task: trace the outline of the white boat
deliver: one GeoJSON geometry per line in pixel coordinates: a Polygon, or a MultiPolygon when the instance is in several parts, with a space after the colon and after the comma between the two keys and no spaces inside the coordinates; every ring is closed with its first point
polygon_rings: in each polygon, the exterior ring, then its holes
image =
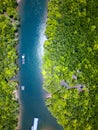
{"type": "Polygon", "coordinates": [[[24,90],[26,88],[23,86],[21,86],[21,90],[24,90]]]}
{"type": "Polygon", "coordinates": [[[34,118],[34,122],[32,128],[31,126],[31,130],[37,130],[38,124],[38,118],[34,118]]]}
{"type": "Polygon", "coordinates": [[[25,54],[23,54],[22,57],[22,64],[25,64],[25,54]]]}

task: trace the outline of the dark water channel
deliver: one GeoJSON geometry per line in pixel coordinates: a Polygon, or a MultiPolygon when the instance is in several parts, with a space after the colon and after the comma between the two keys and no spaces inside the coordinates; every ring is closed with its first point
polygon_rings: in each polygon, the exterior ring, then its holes
{"type": "Polygon", "coordinates": [[[45,105],[44,100],[42,96],[42,84],[41,65],[41,61],[43,50],[43,43],[45,39],[44,33],[45,29],[45,25],[47,14],[47,0],[22,0],[20,4],[20,16],[21,20],[20,35],[19,53],[20,61],[19,59],[20,65],[20,97],[22,106],[21,125],[21,130],[31,130],[31,126],[33,125],[33,121],[35,117],[39,118],[38,129],[39,130],[63,130],[56,122],[56,120],[52,117],[50,113],[47,109],[45,105]],[[22,62],[22,55],[25,55],[25,59],[24,64],[22,62]],[[21,90],[21,86],[24,86],[24,90],[21,90]]]}

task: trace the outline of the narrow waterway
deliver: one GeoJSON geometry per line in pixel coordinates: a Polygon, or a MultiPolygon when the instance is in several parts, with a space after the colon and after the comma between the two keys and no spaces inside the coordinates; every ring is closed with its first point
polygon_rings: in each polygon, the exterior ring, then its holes
{"type": "Polygon", "coordinates": [[[42,83],[41,66],[43,49],[43,45],[45,38],[44,32],[45,30],[47,14],[47,0],[22,0],[20,4],[20,17],[21,21],[20,34],[19,54],[20,60],[19,59],[20,65],[20,90],[21,108],[22,111],[21,116],[21,130],[31,130],[31,126],[33,125],[33,121],[35,117],[39,118],[38,129],[39,130],[63,130],[62,127],[57,124],[56,120],[52,117],[50,113],[47,109],[45,105],[44,100],[42,96],[42,83]],[[22,64],[22,58],[23,54],[24,56],[25,62],[24,60],[22,64]],[[22,85],[24,90],[21,90],[22,89],[21,87],[22,85]]]}

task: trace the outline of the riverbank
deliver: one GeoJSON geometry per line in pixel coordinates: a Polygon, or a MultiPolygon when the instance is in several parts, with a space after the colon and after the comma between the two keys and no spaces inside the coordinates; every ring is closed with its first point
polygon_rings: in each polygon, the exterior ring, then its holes
{"type": "Polygon", "coordinates": [[[21,104],[20,99],[18,100],[19,106],[18,113],[19,111],[18,115],[17,120],[18,118],[18,122],[16,127],[15,130],[22,130],[20,129],[21,127],[21,112],[22,114],[21,110],[22,112],[21,108],[21,104]]]}
{"type": "MultiPolygon", "coordinates": [[[[19,86],[19,71],[17,72],[17,75],[15,76],[15,80],[18,81],[18,87],[17,87],[17,90],[16,90],[17,92],[16,92],[16,99],[18,102],[19,103],[19,108],[18,108],[18,116],[17,119],[18,119],[17,125],[16,127],[15,130],[20,130],[21,125],[20,124],[21,124],[21,112],[22,110],[21,111],[20,88],[19,87],[21,87],[19,86]]],[[[20,29],[20,23],[19,23],[18,32],[15,33],[15,37],[17,37],[18,38],[18,44],[16,45],[17,55],[19,55],[19,29],[20,29]]],[[[20,20],[20,4],[21,4],[21,0],[16,0],[17,3],[17,11],[19,16],[19,20],[20,20]]],[[[19,68],[19,59],[16,60],[16,64],[18,65],[19,68]]],[[[20,21],[17,21],[20,22],[20,21]]],[[[19,57],[18,57],[19,58],[19,57]]],[[[14,80],[14,79],[13,80],[14,80]]]]}

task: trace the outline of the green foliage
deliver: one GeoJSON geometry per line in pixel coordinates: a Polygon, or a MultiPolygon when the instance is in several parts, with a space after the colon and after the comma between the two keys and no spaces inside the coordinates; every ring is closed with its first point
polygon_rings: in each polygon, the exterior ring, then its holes
{"type": "Polygon", "coordinates": [[[17,43],[17,38],[16,40],[15,35],[17,28],[16,19],[18,15],[17,14],[17,10],[16,12],[17,5],[15,0],[0,0],[0,130],[14,130],[17,124],[18,108],[18,102],[15,100],[13,100],[13,91],[16,89],[17,83],[12,81],[11,80],[12,77],[15,76],[16,72],[18,69],[15,63],[16,59],[17,59],[17,55],[15,47],[17,43]]]}
{"type": "Polygon", "coordinates": [[[97,125],[98,117],[98,109],[97,111],[98,105],[98,23],[98,9],[97,4],[98,6],[98,0],[50,0],[48,6],[48,13],[46,33],[47,39],[45,42],[44,47],[45,54],[43,58],[43,70],[44,82],[43,87],[47,90],[52,93],[52,98],[47,100],[46,103],[48,107],[51,112],[57,119],[58,123],[62,125],[65,130],[93,130],[98,129],[98,123],[97,125]],[[71,87],[77,84],[85,84],[84,92],[78,93],[78,91],[72,89],[68,90],[60,85],[60,81],[64,79],[67,81],[71,87]],[[73,74],[77,76],[77,81],[72,78],[73,74]]]}

